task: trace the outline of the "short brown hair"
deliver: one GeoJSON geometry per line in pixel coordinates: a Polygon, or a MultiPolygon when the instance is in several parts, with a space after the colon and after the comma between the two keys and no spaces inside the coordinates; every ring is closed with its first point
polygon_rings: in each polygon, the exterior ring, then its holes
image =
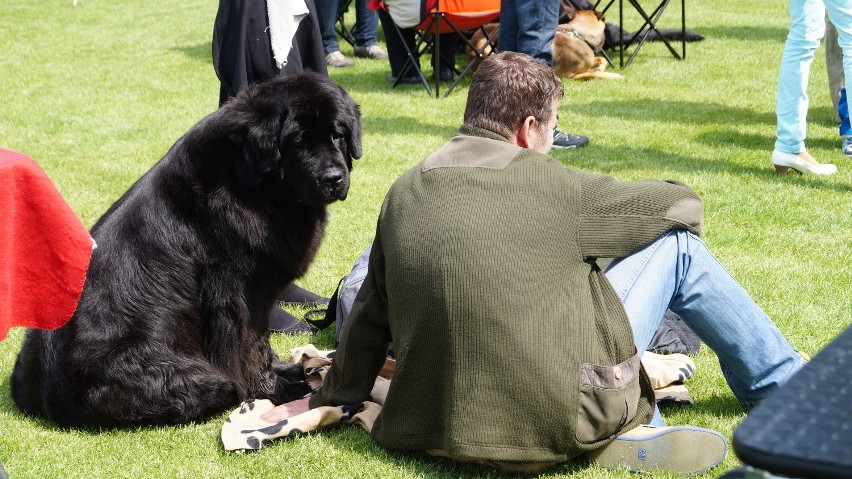
{"type": "Polygon", "coordinates": [[[525,54],[513,52],[502,52],[485,59],[474,74],[470,85],[464,119],[465,126],[482,128],[496,133],[508,138],[517,131],[528,116],[533,116],[538,123],[546,124],[552,115],[553,101],[562,99],[564,94],[563,83],[549,67],[525,54]]]}

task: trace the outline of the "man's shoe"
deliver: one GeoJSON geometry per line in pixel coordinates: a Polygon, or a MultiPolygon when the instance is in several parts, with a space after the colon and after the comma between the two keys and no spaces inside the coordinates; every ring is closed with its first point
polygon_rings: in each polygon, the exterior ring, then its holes
{"type": "Polygon", "coordinates": [[[716,431],[689,426],[667,427],[640,426],[619,436],[610,444],[588,453],[589,460],[605,469],[619,469],[626,468],[635,472],[661,470],[676,472],[689,475],[704,472],[720,464],[727,455],[727,439],[716,431]]]}
{"type": "Polygon", "coordinates": [[[330,53],[326,57],[326,62],[328,66],[333,67],[340,68],[349,67],[354,65],[354,61],[345,57],[340,51],[335,51],[330,53]]]}
{"type": "Polygon", "coordinates": [[[559,149],[566,149],[582,147],[589,143],[589,138],[585,136],[569,134],[561,132],[557,129],[553,129],[553,135],[554,139],[552,147],[559,149]]]}
{"type": "MultiPolygon", "coordinates": [[[[398,84],[417,84],[421,83],[420,77],[416,75],[412,75],[414,76],[409,76],[403,77],[399,80],[398,84]]],[[[397,81],[397,76],[390,75],[385,79],[389,82],[393,83],[397,81]]]]}
{"type": "Polygon", "coordinates": [[[371,45],[366,47],[354,47],[354,53],[355,57],[362,58],[379,59],[384,60],[388,59],[388,54],[380,46],[376,45],[371,45]]]}
{"type": "Polygon", "coordinates": [[[844,156],[848,157],[852,157],[852,136],[843,136],[842,139],[842,152],[844,156]]]}

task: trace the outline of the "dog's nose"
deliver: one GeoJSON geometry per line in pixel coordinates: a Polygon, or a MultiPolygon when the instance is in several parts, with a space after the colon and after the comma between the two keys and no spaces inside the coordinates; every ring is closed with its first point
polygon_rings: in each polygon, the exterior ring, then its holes
{"type": "Polygon", "coordinates": [[[344,179],[343,174],[337,171],[333,171],[325,173],[321,178],[322,183],[329,187],[333,187],[332,188],[340,186],[344,179]]]}

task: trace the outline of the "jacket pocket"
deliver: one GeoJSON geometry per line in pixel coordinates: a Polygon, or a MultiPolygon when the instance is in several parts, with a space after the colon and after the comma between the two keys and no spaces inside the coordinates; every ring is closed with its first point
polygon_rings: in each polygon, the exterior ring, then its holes
{"type": "Polygon", "coordinates": [[[604,366],[586,363],[580,365],[580,375],[579,415],[576,431],[576,439],[582,443],[594,443],[612,436],[625,424],[634,418],[640,397],[640,389],[639,376],[641,364],[639,355],[637,354],[616,366],[604,366]]]}

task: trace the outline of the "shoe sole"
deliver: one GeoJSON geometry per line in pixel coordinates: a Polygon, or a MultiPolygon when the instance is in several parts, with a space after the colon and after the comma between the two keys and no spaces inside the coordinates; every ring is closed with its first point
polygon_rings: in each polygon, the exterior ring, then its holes
{"type": "Polygon", "coordinates": [[[671,471],[689,475],[702,473],[720,464],[726,457],[728,446],[725,437],[712,430],[683,426],[657,428],[641,427],[619,437],[609,445],[587,454],[591,461],[601,467],[608,469],[621,469],[626,467],[633,472],[652,471],[656,470],[671,471]],[[638,432],[640,430],[648,430],[648,433],[638,432]]]}
{"type": "Polygon", "coordinates": [[[389,59],[387,58],[389,57],[379,56],[375,56],[367,54],[362,55],[356,54],[353,55],[357,58],[366,59],[385,60],[389,59]]]}

